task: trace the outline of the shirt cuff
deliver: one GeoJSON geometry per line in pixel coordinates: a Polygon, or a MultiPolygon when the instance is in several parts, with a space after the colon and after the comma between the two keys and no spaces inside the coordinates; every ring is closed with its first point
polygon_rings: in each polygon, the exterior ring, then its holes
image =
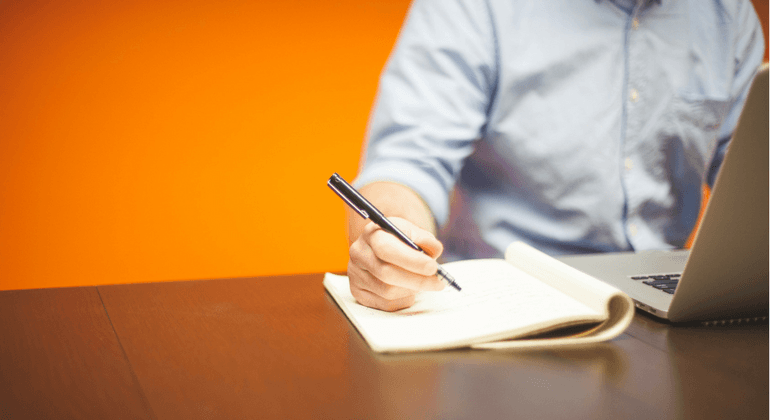
{"type": "Polygon", "coordinates": [[[376,182],[391,182],[403,185],[411,189],[420,196],[429,208],[439,227],[447,221],[449,212],[448,193],[442,183],[434,177],[410,163],[398,161],[390,161],[373,164],[367,164],[352,184],[358,189],[368,184],[376,182]]]}

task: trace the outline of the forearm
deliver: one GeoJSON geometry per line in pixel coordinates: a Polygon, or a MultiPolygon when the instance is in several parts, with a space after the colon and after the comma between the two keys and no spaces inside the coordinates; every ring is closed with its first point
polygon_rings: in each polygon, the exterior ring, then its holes
{"type": "MultiPolygon", "coordinates": [[[[435,221],[431,212],[426,204],[416,193],[406,186],[389,182],[376,182],[363,187],[358,191],[387,217],[400,217],[435,235],[436,231],[435,221]]],[[[361,217],[351,209],[347,209],[348,231],[349,244],[353,242],[361,235],[365,225],[370,221],[361,217]]]]}

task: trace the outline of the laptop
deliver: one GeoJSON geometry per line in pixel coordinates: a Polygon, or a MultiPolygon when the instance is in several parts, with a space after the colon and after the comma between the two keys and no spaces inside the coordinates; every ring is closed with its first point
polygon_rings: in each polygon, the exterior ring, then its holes
{"type": "Polygon", "coordinates": [[[770,215],[768,208],[768,145],[770,138],[768,131],[768,68],[764,65],[755,78],[735,132],[716,180],[707,206],[690,250],[623,252],[559,257],[561,261],[601,280],[627,293],[636,303],[637,307],[657,317],[673,322],[701,321],[740,322],[747,320],[766,320],[768,313],[768,222],[770,215]]]}

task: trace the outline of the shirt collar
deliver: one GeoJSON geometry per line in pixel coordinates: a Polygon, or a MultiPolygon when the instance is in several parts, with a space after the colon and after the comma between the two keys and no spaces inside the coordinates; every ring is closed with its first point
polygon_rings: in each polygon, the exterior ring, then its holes
{"type": "MultiPolygon", "coordinates": [[[[640,9],[651,6],[653,4],[661,5],[661,0],[610,0],[608,1],[623,10],[629,14],[633,13],[634,9],[638,7],[640,9]]],[[[603,0],[594,0],[598,3],[603,0]]]]}

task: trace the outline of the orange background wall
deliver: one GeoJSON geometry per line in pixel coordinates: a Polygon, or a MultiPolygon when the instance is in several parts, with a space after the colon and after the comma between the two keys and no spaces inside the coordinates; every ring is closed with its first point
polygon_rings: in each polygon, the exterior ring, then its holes
{"type": "Polygon", "coordinates": [[[342,203],[324,184],[334,171],[350,179],[356,174],[359,151],[378,78],[408,7],[407,0],[169,1],[18,0],[0,2],[0,289],[11,289],[246,276],[344,270],[347,262],[342,203]]]}
{"type": "MultiPolygon", "coordinates": [[[[0,2],[0,290],[47,287],[248,276],[344,270],[347,261],[342,204],[325,186],[326,179],[335,171],[350,179],[355,175],[361,143],[378,78],[408,7],[408,0],[169,1],[19,0],[0,2]]],[[[766,23],[767,1],[758,6],[766,23]]]]}

